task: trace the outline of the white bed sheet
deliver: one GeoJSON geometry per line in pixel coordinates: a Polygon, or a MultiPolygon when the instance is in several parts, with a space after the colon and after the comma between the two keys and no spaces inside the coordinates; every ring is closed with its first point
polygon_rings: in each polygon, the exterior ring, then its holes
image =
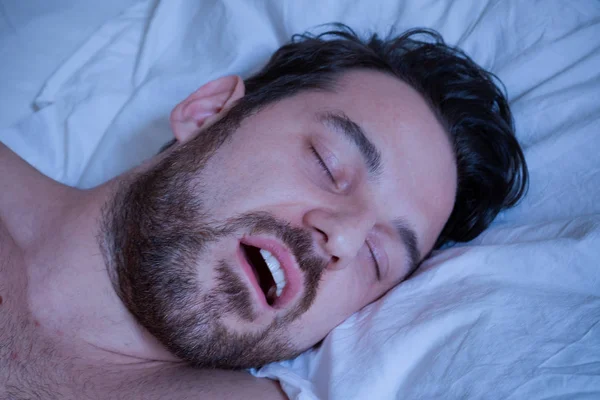
{"type": "Polygon", "coordinates": [[[44,82],[74,51],[108,19],[113,18],[134,2],[134,0],[104,0],[100,2],[93,0],[1,0],[0,5],[0,98],[0,127],[4,128],[31,114],[33,102],[44,82]]]}
{"type": "MultiPolygon", "coordinates": [[[[140,0],[119,16],[110,19],[51,76],[35,101],[39,110],[0,132],[0,139],[47,175],[71,185],[89,188],[135,165],[153,154],[170,136],[167,117],[171,107],[204,82],[232,72],[245,76],[258,69],[289,36],[325,22],[342,21],[361,31],[375,30],[385,33],[393,25],[399,32],[414,25],[436,28],[451,43],[460,45],[479,63],[496,73],[506,84],[516,120],[519,140],[523,143],[532,176],[528,197],[517,207],[501,214],[491,228],[474,241],[435,254],[415,276],[335,329],[318,348],[289,361],[268,365],[254,374],[279,379],[290,398],[373,399],[465,399],[600,399],[600,3],[596,1],[391,1],[256,1],[140,0]]],[[[0,105],[9,102],[3,91],[0,105]]]]}

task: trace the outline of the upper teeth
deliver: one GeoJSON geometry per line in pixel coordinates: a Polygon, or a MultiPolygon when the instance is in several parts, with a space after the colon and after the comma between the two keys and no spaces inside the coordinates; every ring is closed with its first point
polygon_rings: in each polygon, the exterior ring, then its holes
{"type": "Polygon", "coordinates": [[[278,298],[281,294],[287,283],[285,277],[283,270],[282,271],[279,261],[268,251],[260,248],[260,252],[266,263],[272,275],[276,285],[276,295],[278,298]]]}

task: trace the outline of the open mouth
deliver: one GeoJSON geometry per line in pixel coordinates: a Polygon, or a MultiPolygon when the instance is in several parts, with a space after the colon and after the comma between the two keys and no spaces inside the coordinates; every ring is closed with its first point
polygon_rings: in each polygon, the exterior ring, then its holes
{"type": "Polygon", "coordinates": [[[280,263],[274,255],[267,250],[245,244],[240,244],[247,262],[251,267],[255,277],[265,297],[267,303],[272,306],[281,295],[287,283],[285,275],[280,263]]]}

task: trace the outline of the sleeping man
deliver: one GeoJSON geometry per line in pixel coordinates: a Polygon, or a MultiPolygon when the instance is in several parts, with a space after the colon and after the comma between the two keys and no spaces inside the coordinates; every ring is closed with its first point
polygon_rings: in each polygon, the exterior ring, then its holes
{"type": "Polygon", "coordinates": [[[511,114],[503,93],[489,74],[433,32],[413,31],[383,40],[375,36],[362,41],[350,29],[338,25],[338,31],[317,36],[303,35],[279,49],[259,73],[245,81],[236,76],[225,76],[203,85],[173,109],[170,118],[174,141],[147,162],[90,191],[67,187],[40,174],[0,143],[0,399],[101,399],[284,398],[277,382],[254,378],[243,369],[295,356],[322,340],[335,326],[406,279],[433,250],[445,244],[472,239],[485,229],[501,209],[515,204],[525,191],[527,172],[523,154],[514,136],[511,114]]]}

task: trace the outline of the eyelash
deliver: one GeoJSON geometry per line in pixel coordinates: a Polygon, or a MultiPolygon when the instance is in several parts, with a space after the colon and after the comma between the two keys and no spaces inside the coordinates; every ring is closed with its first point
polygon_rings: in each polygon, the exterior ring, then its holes
{"type": "Polygon", "coordinates": [[[331,180],[333,182],[335,182],[335,179],[333,175],[325,163],[320,155],[312,145],[311,144],[310,149],[312,153],[315,157],[319,165],[322,169],[328,176],[331,180]]]}
{"type": "Polygon", "coordinates": [[[371,247],[367,242],[368,249],[375,264],[375,267],[377,280],[381,280],[381,274],[379,264],[371,247]]]}

